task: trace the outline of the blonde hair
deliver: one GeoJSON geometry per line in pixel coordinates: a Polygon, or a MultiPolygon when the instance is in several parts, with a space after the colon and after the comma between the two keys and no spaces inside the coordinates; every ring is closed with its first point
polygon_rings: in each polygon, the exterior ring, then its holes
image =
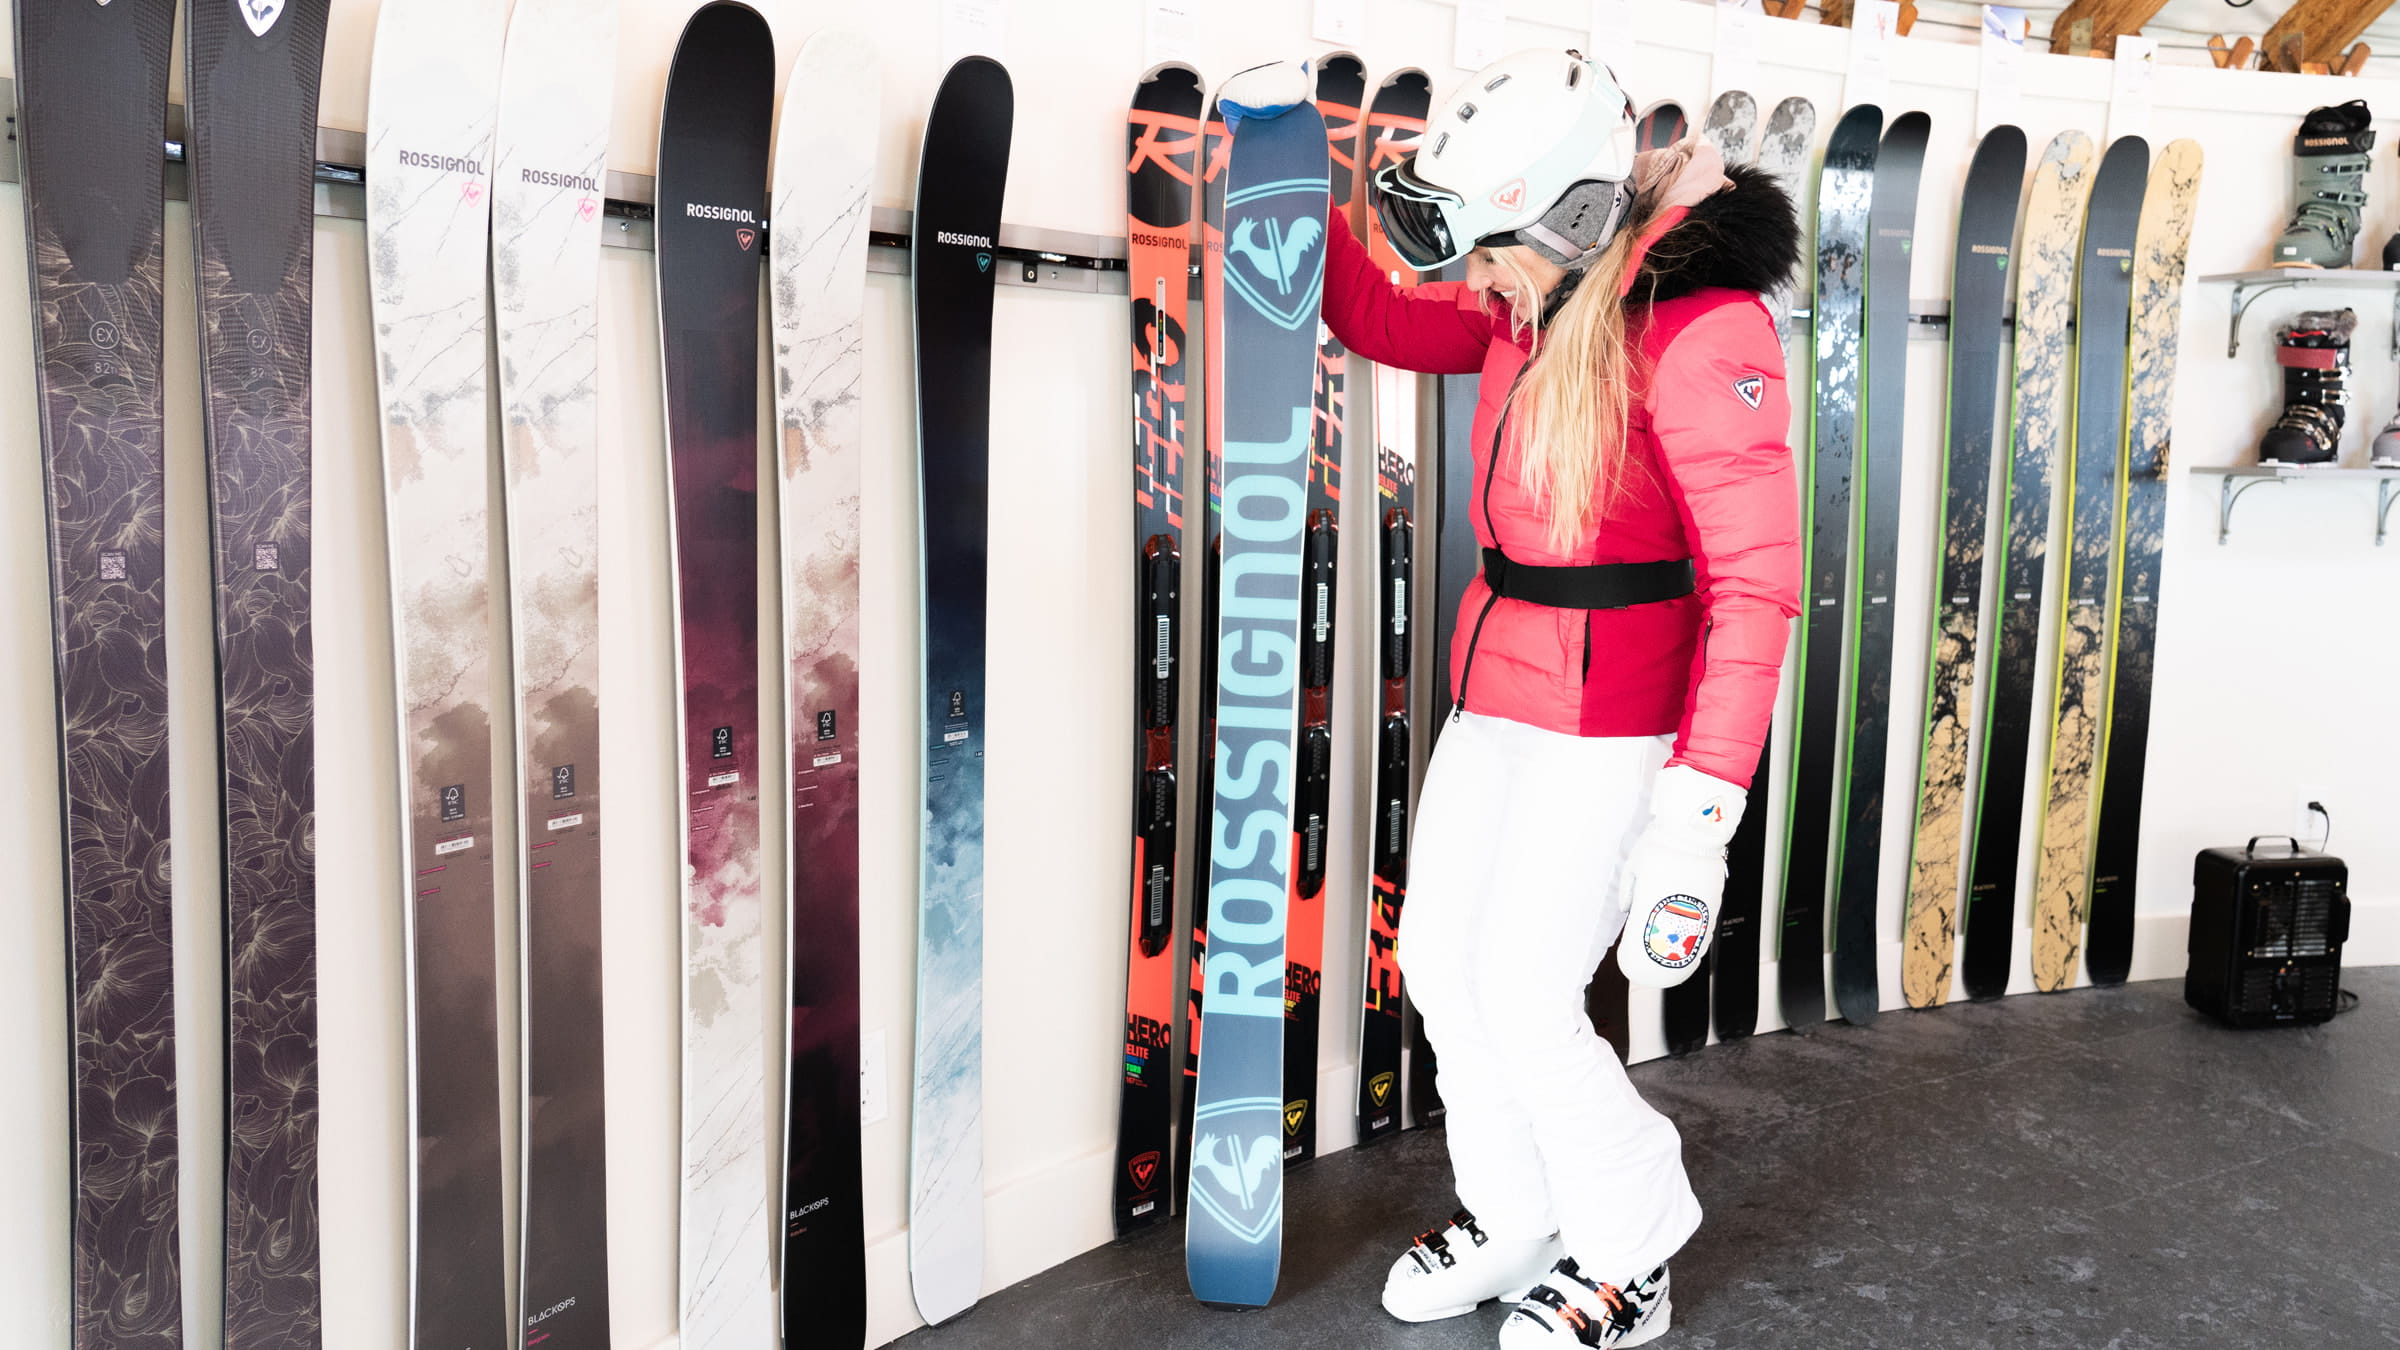
{"type": "MultiPolygon", "coordinates": [[[[1634,386],[1647,373],[1634,370],[1636,357],[1626,342],[1625,293],[1643,233],[1655,215],[1655,194],[1644,193],[1601,255],[1589,265],[1546,329],[1538,301],[1534,313],[1511,312],[1518,333],[1531,332],[1532,356],[1508,395],[1503,412],[1518,424],[1519,472],[1529,492],[1549,507],[1548,545],[1556,554],[1573,552],[1623,491],[1622,467],[1634,386]]],[[[1494,250],[1493,258],[1512,278],[1519,296],[1541,293],[1521,263],[1504,250],[1494,250]]]]}

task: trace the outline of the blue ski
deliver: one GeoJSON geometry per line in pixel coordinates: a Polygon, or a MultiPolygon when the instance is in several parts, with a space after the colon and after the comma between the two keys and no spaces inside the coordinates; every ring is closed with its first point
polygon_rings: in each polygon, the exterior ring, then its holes
{"type": "Polygon", "coordinates": [[[1187,1219],[1187,1273],[1194,1295],[1210,1304],[1253,1307],[1267,1304],[1277,1281],[1281,1247],[1285,948],[1300,668],[1298,633],[1315,362],[1329,184],[1327,145],[1320,113],[1303,103],[1273,117],[1228,117],[1234,139],[1226,201],[1222,315],[1225,365],[1221,553],[1215,708],[1216,748],[1202,1011],[1205,1039],[1196,1088],[1187,1219]]]}

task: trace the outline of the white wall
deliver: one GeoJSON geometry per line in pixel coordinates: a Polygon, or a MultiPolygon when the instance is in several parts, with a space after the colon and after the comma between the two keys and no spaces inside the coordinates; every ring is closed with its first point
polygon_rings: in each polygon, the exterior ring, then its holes
{"type": "MultiPolygon", "coordinates": [[[[995,323],[993,626],[988,883],[987,1287],[998,1287],[1107,1239],[1122,950],[1127,721],[1123,300],[1002,288],[995,323]]],[[[2400,737],[2387,713],[2400,663],[2400,548],[2371,547],[2372,488],[2360,484],[2262,488],[2243,503],[2230,546],[2215,545],[2213,482],[2177,471],[2160,636],[2137,974],[2180,971],[2187,857],[2197,848],[2289,827],[2296,795],[2330,805],[2364,913],[2354,959],[2400,957],[2400,850],[2374,819],[2395,803],[2400,737]]],[[[324,1242],[329,1339],[356,1348],[401,1347],[406,1313],[394,720],[362,231],[354,222],[319,223],[317,481],[324,1242]]],[[[604,724],[613,824],[606,844],[611,1233],[618,1343],[671,1345],[675,1327],[675,751],[650,255],[609,250],[604,269],[604,724]]],[[[0,266],[0,855],[16,859],[24,883],[0,891],[0,1345],[66,1344],[64,963],[39,479],[22,270],[0,266]]],[[[865,1136],[874,1339],[913,1325],[905,1275],[907,1049],[912,1041],[916,763],[913,454],[905,282],[879,275],[869,283],[864,760],[864,1028],[884,1049],[887,1114],[865,1136]]],[[[185,217],[169,208],[170,652],[175,707],[185,1277],[190,1344],[213,1347],[220,1069],[204,502],[185,217]]],[[[1117,0],[1003,0],[1019,94],[1011,223],[1108,233],[1121,222],[1121,110],[1145,51],[1140,8],[1117,0]]],[[[2296,114],[2314,104],[2360,95],[2400,110],[2400,84],[2163,69],[2157,130],[2200,138],[2210,157],[2193,247],[2193,274],[2255,266],[2285,210],[2285,148],[2296,114]]],[[[1322,1056],[1328,1100],[1342,1101],[1355,1056],[1371,610],[1368,530],[1350,529],[1337,719],[1348,746],[1335,793],[1322,1056]]],[[[2278,390],[2265,335],[2280,316],[2304,306],[2290,292],[2261,301],[2238,360],[2223,357],[2226,291],[2194,286],[2187,299],[2177,464],[2245,460],[2278,390]]],[[[1912,294],[1946,294],[1953,207],[1972,138],[1973,49],[1930,40],[1902,43],[1891,104],[1934,115],[1912,294]]],[[[922,109],[940,73],[934,0],[893,0],[872,11],[887,64],[878,201],[907,205],[922,109]]],[[[1902,651],[1923,650],[1938,482],[1943,347],[1914,345],[1901,595],[1902,651]]],[[[626,0],[613,167],[652,168],[655,107],[688,0],[626,0]]],[[[1201,0],[1195,57],[1211,78],[1257,60],[1310,50],[1304,7],[1283,0],[1201,0]]],[[[1709,93],[1709,11],[1667,2],[1640,5],[1641,60],[1622,74],[1642,98],[1709,93]]],[[[1772,24],[1756,93],[1838,107],[1846,35],[1772,24]]],[[[2105,126],[2106,67],[2032,57],[2022,120],[2037,149],[2055,130],[2105,126]]],[[[1413,62],[1455,79],[1449,61],[1452,10],[1429,0],[1377,0],[1362,48],[1371,71],[1413,62]]],[[[323,122],[363,127],[371,0],[338,0],[328,59],[323,122]]],[[[2387,312],[2363,295],[2352,455],[2400,392],[2386,358],[2387,312]]],[[[1515,0],[1512,44],[1581,43],[1582,0],[1515,0]]],[[[1900,880],[1907,832],[1887,828],[1884,870],[1887,1005],[1896,1005],[1900,880]]],[[[2388,154],[2378,154],[2365,251],[2369,259],[2400,212],[2400,178],[2388,154]]],[[[787,66],[798,39],[845,5],[765,0],[787,66]]],[[[24,256],[14,188],[0,189],[0,258],[24,256]]],[[[1916,737],[1896,734],[1890,782],[1915,782],[1916,737]]],[[[1899,662],[1893,692],[1905,710],[1922,695],[1921,662],[1899,662]]],[[[1345,1113],[1327,1115],[1328,1147],[1345,1144],[1345,1113]]]]}

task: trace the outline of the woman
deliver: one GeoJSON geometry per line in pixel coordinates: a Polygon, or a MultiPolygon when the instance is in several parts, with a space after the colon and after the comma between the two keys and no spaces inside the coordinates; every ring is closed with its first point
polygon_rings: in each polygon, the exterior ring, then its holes
{"type": "Polygon", "coordinates": [[[1673,1125],[1643,1102],[1584,1015],[1584,988],[1612,940],[1630,981],[1660,988],[1692,975],[1712,936],[1729,843],[1767,732],[1799,579],[1798,516],[1781,345],[1762,298],[1795,267],[1799,238],[1791,204],[1771,180],[1695,142],[1636,157],[1629,103],[1607,70],[1570,52],[1528,50],[1480,71],[1431,118],[1414,158],[1376,174],[1371,199],[1396,249],[1422,271],[1466,258],[1466,283],[1394,288],[1347,229],[1331,230],[1323,318],[1355,354],[1424,373],[1481,373],[1472,515],[1486,565],[1466,595],[1452,652],[1453,708],[1427,772],[1415,827],[1398,959],[1436,1052],[1461,1215],[1421,1237],[1395,1264],[1382,1297],[1389,1312],[1411,1322],[1463,1314],[1495,1296],[1520,1299],[1499,1334],[1502,1347],[1634,1346],[1664,1334],[1670,1319],[1666,1262],[1700,1222],[1673,1125]]]}

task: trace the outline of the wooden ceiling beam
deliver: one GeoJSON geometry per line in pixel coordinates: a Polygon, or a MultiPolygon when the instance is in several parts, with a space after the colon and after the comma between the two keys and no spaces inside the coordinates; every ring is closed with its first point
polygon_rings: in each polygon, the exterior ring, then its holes
{"type": "Polygon", "coordinates": [[[2296,0],[2272,25],[2259,43],[2263,68],[2297,73],[2307,66],[2342,68],[2349,50],[2372,21],[2381,16],[2394,0],[2296,0]]]}
{"type": "Polygon", "coordinates": [[[2088,55],[2112,59],[2116,37],[2126,35],[2138,35],[2142,27],[2164,6],[2165,0],[2072,0],[2054,19],[2050,33],[2050,51],[2062,54],[2069,52],[2069,37],[2081,22],[2090,22],[2088,55]]]}

